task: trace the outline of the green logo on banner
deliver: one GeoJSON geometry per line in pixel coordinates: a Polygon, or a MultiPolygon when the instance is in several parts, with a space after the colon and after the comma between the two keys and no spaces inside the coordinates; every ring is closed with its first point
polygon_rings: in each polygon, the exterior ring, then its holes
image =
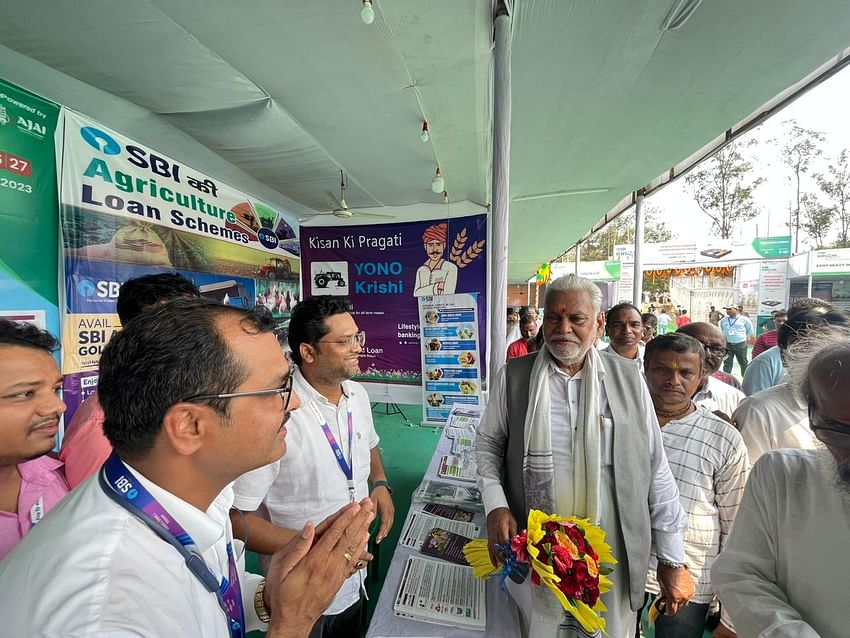
{"type": "Polygon", "coordinates": [[[605,270],[610,274],[612,281],[618,281],[621,276],[621,262],[618,260],[609,260],[605,262],[605,270]]]}
{"type": "Polygon", "coordinates": [[[752,246],[759,255],[765,258],[783,258],[791,256],[791,250],[792,240],[791,236],[779,236],[775,237],[764,237],[753,239],[752,246]]]}

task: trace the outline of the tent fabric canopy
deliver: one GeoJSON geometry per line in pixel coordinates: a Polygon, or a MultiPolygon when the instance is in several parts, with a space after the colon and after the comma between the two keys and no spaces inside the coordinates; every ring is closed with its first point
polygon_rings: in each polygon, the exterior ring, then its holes
{"type": "MultiPolygon", "coordinates": [[[[341,168],[349,175],[348,206],[369,209],[443,202],[429,187],[438,163],[452,202],[489,203],[492,138],[492,2],[395,0],[375,3],[376,22],[368,27],[359,20],[359,1],[211,3],[194,0],[96,0],[79,5],[55,0],[20,5],[6,0],[0,30],[0,76],[92,116],[180,159],[303,217],[333,208],[341,168]],[[423,117],[429,121],[431,142],[419,141],[423,117]]],[[[525,281],[540,263],[561,253],[629,197],[850,46],[850,14],[843,0],[792,1],[756,0],[589,2],[582,0],[516,0],[513,4],[513,90],[509,282],[525,281]],[[672,15],[689,4],[697,7],[676,29],[664,30],[672,15]]]]}

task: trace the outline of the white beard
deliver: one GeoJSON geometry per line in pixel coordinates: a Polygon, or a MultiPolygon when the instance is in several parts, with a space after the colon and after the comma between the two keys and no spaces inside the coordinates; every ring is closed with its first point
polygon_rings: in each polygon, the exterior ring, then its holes
{"type": "Polygon", "coordinates": [[[845,502],[850,503],[850,460],[843,462],[840,465],[831,452],[825,446],[821,446],[816,449],[816,454],[819,468],[822,476],[829,485],[833,486],[835,490],[839,492],[842,498],[845,502]]]}

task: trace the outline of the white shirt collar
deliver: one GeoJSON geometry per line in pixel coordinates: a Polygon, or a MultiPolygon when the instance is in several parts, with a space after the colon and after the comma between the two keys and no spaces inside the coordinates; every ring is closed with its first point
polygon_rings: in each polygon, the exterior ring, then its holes
{"type": "Polygon", "coordinates": [[[226,516],[232,502],[232,488],[229,484],[216,498],[205,513],[149,480],[129,464],[123,462],[144,487],[185,530],[193,539],[198,549],[202,553],[214,545],[224,536],[226,516]],[[225,512],[224,518],[221,512],[225,512]]]}
{"type": "MultiPolygon", "coordinates": [[[[324,404],[335,407],[325,396],[320,393],[308,382],[299,368],[294,368],[293,375],[294,388],[302,402],[315,402],[319,404],[324,404]]],[[[341,384],[343,396],[347,399],[351,399],[356,394],[357,390],[356,384],[350,380],[346,380],[341,384]]]]}

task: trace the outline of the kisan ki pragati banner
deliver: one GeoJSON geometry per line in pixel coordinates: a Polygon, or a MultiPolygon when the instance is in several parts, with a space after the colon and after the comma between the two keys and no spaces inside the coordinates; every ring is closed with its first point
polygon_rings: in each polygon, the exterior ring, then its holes
{"type": "MultiPolygon", "coordinates": [[[[366,331],[366,343],[362,359],[359,380],[402,385],[419,385],[422,381],[421,332],[418,299],[427,296],[439,297],[468,292],[477,308],[475,333],[484,334],[486,328],[487,214],[473,214],[459,217],[392,223],[330,227],[303,227],[301,231],[303,258],[303,284],[305,296],[342,295],[349,297],[353,307],[352,314],[360,329],[366,331]]],[[[485,356],[485,342],[480,342],[481,357],[485,356]]]]}

